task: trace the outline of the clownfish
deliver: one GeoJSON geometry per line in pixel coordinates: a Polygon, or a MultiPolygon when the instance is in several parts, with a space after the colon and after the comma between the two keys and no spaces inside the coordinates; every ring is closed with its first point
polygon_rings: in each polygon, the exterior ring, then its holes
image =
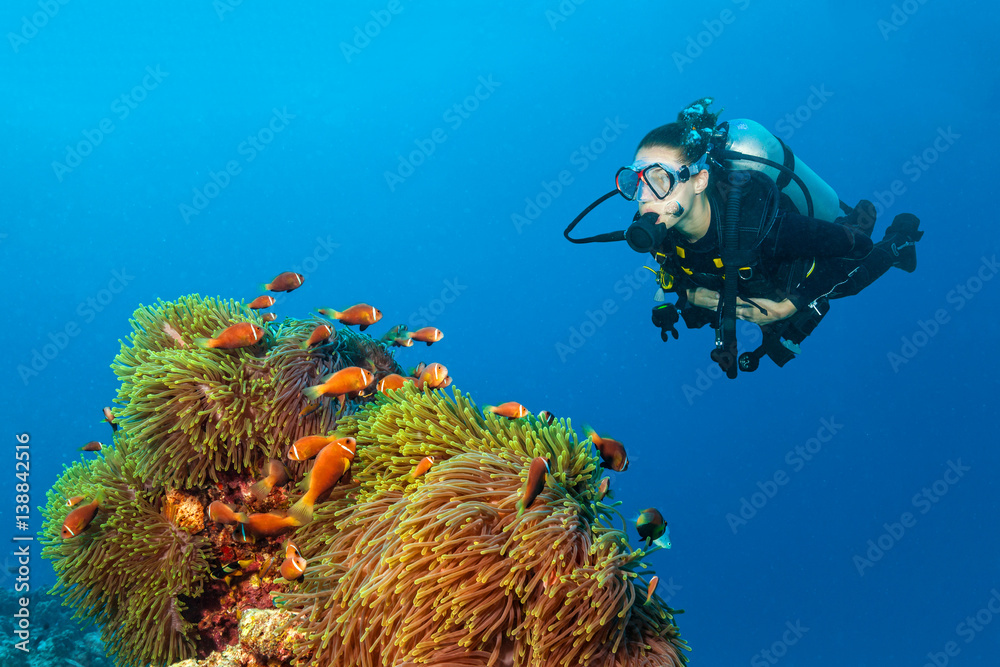
{"type": "Polygon", "coordinates": [[[327,446],[331,444],[340,444],[351,449],[356,449],[356,440],[352,437],[341,437],[335,433],[330,436],[306,436],[296,441],[289,450],[288,456],[291,460],[300,461],[305,461],[315,456],[327,446]]]}
{"type": "Polygon", "coordinates": [[[405,337],[408,329],[405,324],[398,324],[389,329],[380,339],[384,342],[392,342],[398,338],[405,337]]]}
{"type": "Polygon", "coordinates": [[[434,458],[431,456],[426,456],[421,459],[410,474],[412,479],[418,478],[425,474],[430,469],[434,462],[434,458]]]}
{"type": "Polygon", "coordinates": [[[598,488],[597,496],[597,500],[600,501],[607,497],[614,498],[614,494],[610,489],[610,481],[611,481],[609,477],[604,477],[601,481],[598,488]]]}
{"type": "Polygon", "coordinates": [[[446,387],[450,384],[451,380],[448,374],[448,370],[443,364],[437,363],[432,363],[422,367],[418,365],[418,374],[416,384],[419,389],[425,386],[432,389],[446,387]]]}
{"type": "Polygon", "coordinates": [[[274,297],[267,295],[256,297],[248,306],[249,309],[261,309],[268,308],[274,305],[275,301],[274,297]]]}
{"type": "Polygon", "coordinates": [[[266,323],[272,322],[277,319],[277,315],[274,313],[265,313],[261,315],[262,321],[266,323]]]}
{"type": "Polygon", "coordinates": [[[312,332],[308,340],[303,342],[300,349],[308,349],[317,345],[327,342],[333,332],[333,330],[331,326],[327,324],[320,324],[312,332]]]}
{"type": "Polygon", "coordinates": [[[248,520],[247,514],[240,512],[236,512],[234,507],[220,501],[213,501],[208,508],[208,518],[213,522],[225,525],[231,525],[239,523],[246,523],[248,520]]]}
{"type": "Polygon", "coordinates": [[[550,425],[554,422],[555,418],[553,414],[547,410],[543,410],[536,415],[539,421],[546,425],[550,425]]]}
{"type": "Polygon", "coordinates": [[[269,495],[274,487],[284,485],[289,479],[289,475],[288,471],[282,462],[276,459],[270,459],[268,467],[268,475],[263,479],[259,481],[251,487],[250,491],[254,498],[258,500],[263,500],[269,495]]]}
{"type": "Polygon", "coordinates": [[[511,419],[515,419],[523,417],[529,413],[524,406],[514,401],[510,401],[497,406],[488,406],[488,412],[511,419]]]}
{"type": "Polygon", "coordinates": [[[413,340],[407,337],[397,337],[392,339],[392,345],[395,347],[412,347],[413,343],[413,340]]]}
{"type": "Polygon", "coordinates": [[[101,451],[103,445],[98,441],[90,441],[81,447],[80,451],[92,452],[101,451]]]}
{"type": "Polygon", "coordinates": [[[443,337],[443,333],[438,329],[434,327],[425,327],[413,332],[409,332],[407,335],[408,338],[419,342],[424,342],[429,346],[436,342],[440,341],[443,337]]]}
{"type": "Polygon", "coordinates": [[[286,516],[273,512],[267,513],[257,513],[249,515],[248,519],[245,523],[241,523],[237,530],[241,533],[242,541],[248,541],[247,533],[259,537],[276,537],[302,524],[290,515],[286,516]]]}
{"type": "Polygon", "coordinates": [[[640,539],[645,540],[647,549],[653,543],[660,547],[668,549],[672,547],[669,537],[669,530],[667,524],[662,515],[656,508],[649,508],[640,512],[635,522],[640,539]]]}
{"type": "Polygon", "coordinates": [[[263,284],[259,287],[262,291],[285,292],[290,292],[302,285],[304,278],[302,275],[294,272],[282,272],[269,283],[263,284]]]}
{"type": "Polygon", "coordinates": [[[118,429],[118,423],[117,423],[110,407],[104,407],[103,410],[104,419],[112,428],[115,433],[118,429]]]}
{"type": "Polygon", "coordinates": [[[522,498],[518,503],[518,516],[522,515],[524,511],[530,507],[543,489],[546,481],[546,475],[550,472],[549,463],[547,459],[543,457],[537,457],[532,460],[529,467],[528,476],[522,491],[522,498]]]}
{"type": "Polygon", "coordinates": [[[601,467],[609,469],[618,472],[622,472],[628,469],[629,462],[627,454],[625,449],[621,442],[610,438],[602,438],[590,426],[584,426],[584,430],[591,439],[598,450],[602,459],[601,467]]]}
{"type": "Polygon", "coordinates": [[[247,347],[255,344],[260,341],[264,334],[264,330],[260,327],[248,322],[243,322],[228,327],[215,338],[196,338],[193,343],[201,348],[233,349],[247,347]]]}
{"type": "Polygon", "coordinates": [[[311,522],[316,499],[324,493],[332,488],[340,481],[350,468],[356,452],[356,444],[353,438],[347,438],[351,443],[337,441],[328,445],[320,451],[308,476],[308,491],[289,509],[289,517],[295,519],[301,524],[311,522]]]}
{"type": "Polygon", "coordinates": [[[293,543],[289,541],[285,553],[285,558],[280,567],[280,573],[282,577],[288,581],[295,581],[302,578],[308,563],[301,555],[298,549],[293,543]]]}
{"type": "Polygon", "coordinates": [[[366,369],[354,366],[345,368],[326,377],[322,384],[308,387],[303,392],[309,400],[315,400],[324,395],[337,396],[342,407],[346,394],[360,392],[370,385],[374,379],[374,374],[366,369]]]}
{"type": "Polygon", "coordinates": [[[322,308],[317,310],[324,316],[337,320],[346,325],[360,325],[359,330],[364,331],[371,325],[377,322],[381,319],[382,315],[381,311],[365,303],[361,303],[350,307],[343,312],[328,308],[322,308]]]}
{"type": "Polygon", "coordinates": [[[644,606],[649,604],[656,588],[659,580],[658,576],[653,576],[650,581],[648,585],[647,594],[644,606]]]}
{"type": "Polygon", "coordinates": [[[102,497],[99,496],[90,503],[79,507],[68,514],[63,523],[60,534],[63,539],[67,539],[77,536],[87,528],[95,517],[101,501],[102,497]]]}
{"type": "Polygon", "coordinates": [[[413,378],[405,377],[395,374],[390,374],[380,379],[376,386],[377,391],[383,393],[397,389],[402,388],[407,381],[413,381],[413,378]]]}
{"type": "Polygon", "coordinates": [[[75,496],[67,499],[67,507],[73,507],[85,498],[85,496],[75,496]]]}

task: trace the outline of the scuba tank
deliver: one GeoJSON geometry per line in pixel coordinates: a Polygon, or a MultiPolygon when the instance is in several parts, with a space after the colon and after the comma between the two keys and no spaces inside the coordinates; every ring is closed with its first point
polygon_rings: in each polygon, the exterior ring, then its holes
{"type": "Polygon", "coordinates": [[[799,213],[830,222],[844,214],[837,193],[807,165],[793,153],[791,149],[759,123],[748,119],[738,119],[721,123],[716,129],[711,153],[717,153],[716,163],[729,171],[750,170],[761,171],[776,183],[780,192],[788,197],[799,213]],[[736,157],[732,154],[739,154],[744,157],[736,157]]]}

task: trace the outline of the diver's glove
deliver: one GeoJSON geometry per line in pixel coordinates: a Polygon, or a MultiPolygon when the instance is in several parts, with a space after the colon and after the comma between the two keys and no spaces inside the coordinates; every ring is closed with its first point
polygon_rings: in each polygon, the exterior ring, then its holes
{"type": "Polygon", "coordinates": [[[652,320],[653,324],[661,329],[661,338],[665,343],[668,339],[668,330],[676,341],[679,335],[675,325],[679,320],[679,312],[675,304],[671,303],[664,303],[656,306],[652,309],[652,320]]]}
{"type": "Polygon", "coordinates": [[[833,222],[849,227],[862,233],[870,238],[876,221],[876,210],[871,201],[862,199],[855,206],[848,215],[836,218],[833,222]]]}

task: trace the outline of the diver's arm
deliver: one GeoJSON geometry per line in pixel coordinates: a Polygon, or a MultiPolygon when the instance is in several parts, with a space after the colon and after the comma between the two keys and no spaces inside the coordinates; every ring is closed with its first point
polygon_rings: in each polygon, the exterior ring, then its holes
{"type": "Polygon", "coordinates": [[[864,258],[874,248],[870,238],[856,228],[832,222],[825,221],[786,211],[781,213],[779,218],[761,244],[760,249],[762,256],[779,261],[787,261],[807,257],[832,257],[856,260],[864,258]]]}

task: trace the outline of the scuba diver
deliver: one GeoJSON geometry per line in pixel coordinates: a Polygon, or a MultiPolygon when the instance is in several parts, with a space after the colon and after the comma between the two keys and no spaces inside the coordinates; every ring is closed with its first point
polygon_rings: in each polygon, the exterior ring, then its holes
{"type": "Polygon", "coordinates": [[[713,99],[704,97],[681,111],[676,122],[653,129],[640,141],[633,164],[618,170],[615,189],[591,204],[563,232],[574,243],[626,241],[634,251],[652,254],[659,286],[652,318],[664,341],[679,337],[675,326],[682,317],[689,329],[709,325],[716,330],[716,345],[710,356],[733,379],[739,370],[754,371],[765,354],[781,367],[801,351],[799,345],[828,313],[830,300],[855,295],[894,266],[911,273],[916,269],[915,243],[922,237],[917,217],[906,213],[897,215],[878,244],[870,239],[876,212],[870,201],[862,200],[852,209],[781,141],[756,122],[744,119],[718,123],[718,114],[708,111],[713,99]],[[617,193],[639,206],[628,230],[572,239],[570,232],[595,207],[617,193]],[[758,349],[737,354],[736,319],[758,323],[764,336],[758,349]],[[677,303],[664,303],[667,291],[677,293],[677,303]]]}

